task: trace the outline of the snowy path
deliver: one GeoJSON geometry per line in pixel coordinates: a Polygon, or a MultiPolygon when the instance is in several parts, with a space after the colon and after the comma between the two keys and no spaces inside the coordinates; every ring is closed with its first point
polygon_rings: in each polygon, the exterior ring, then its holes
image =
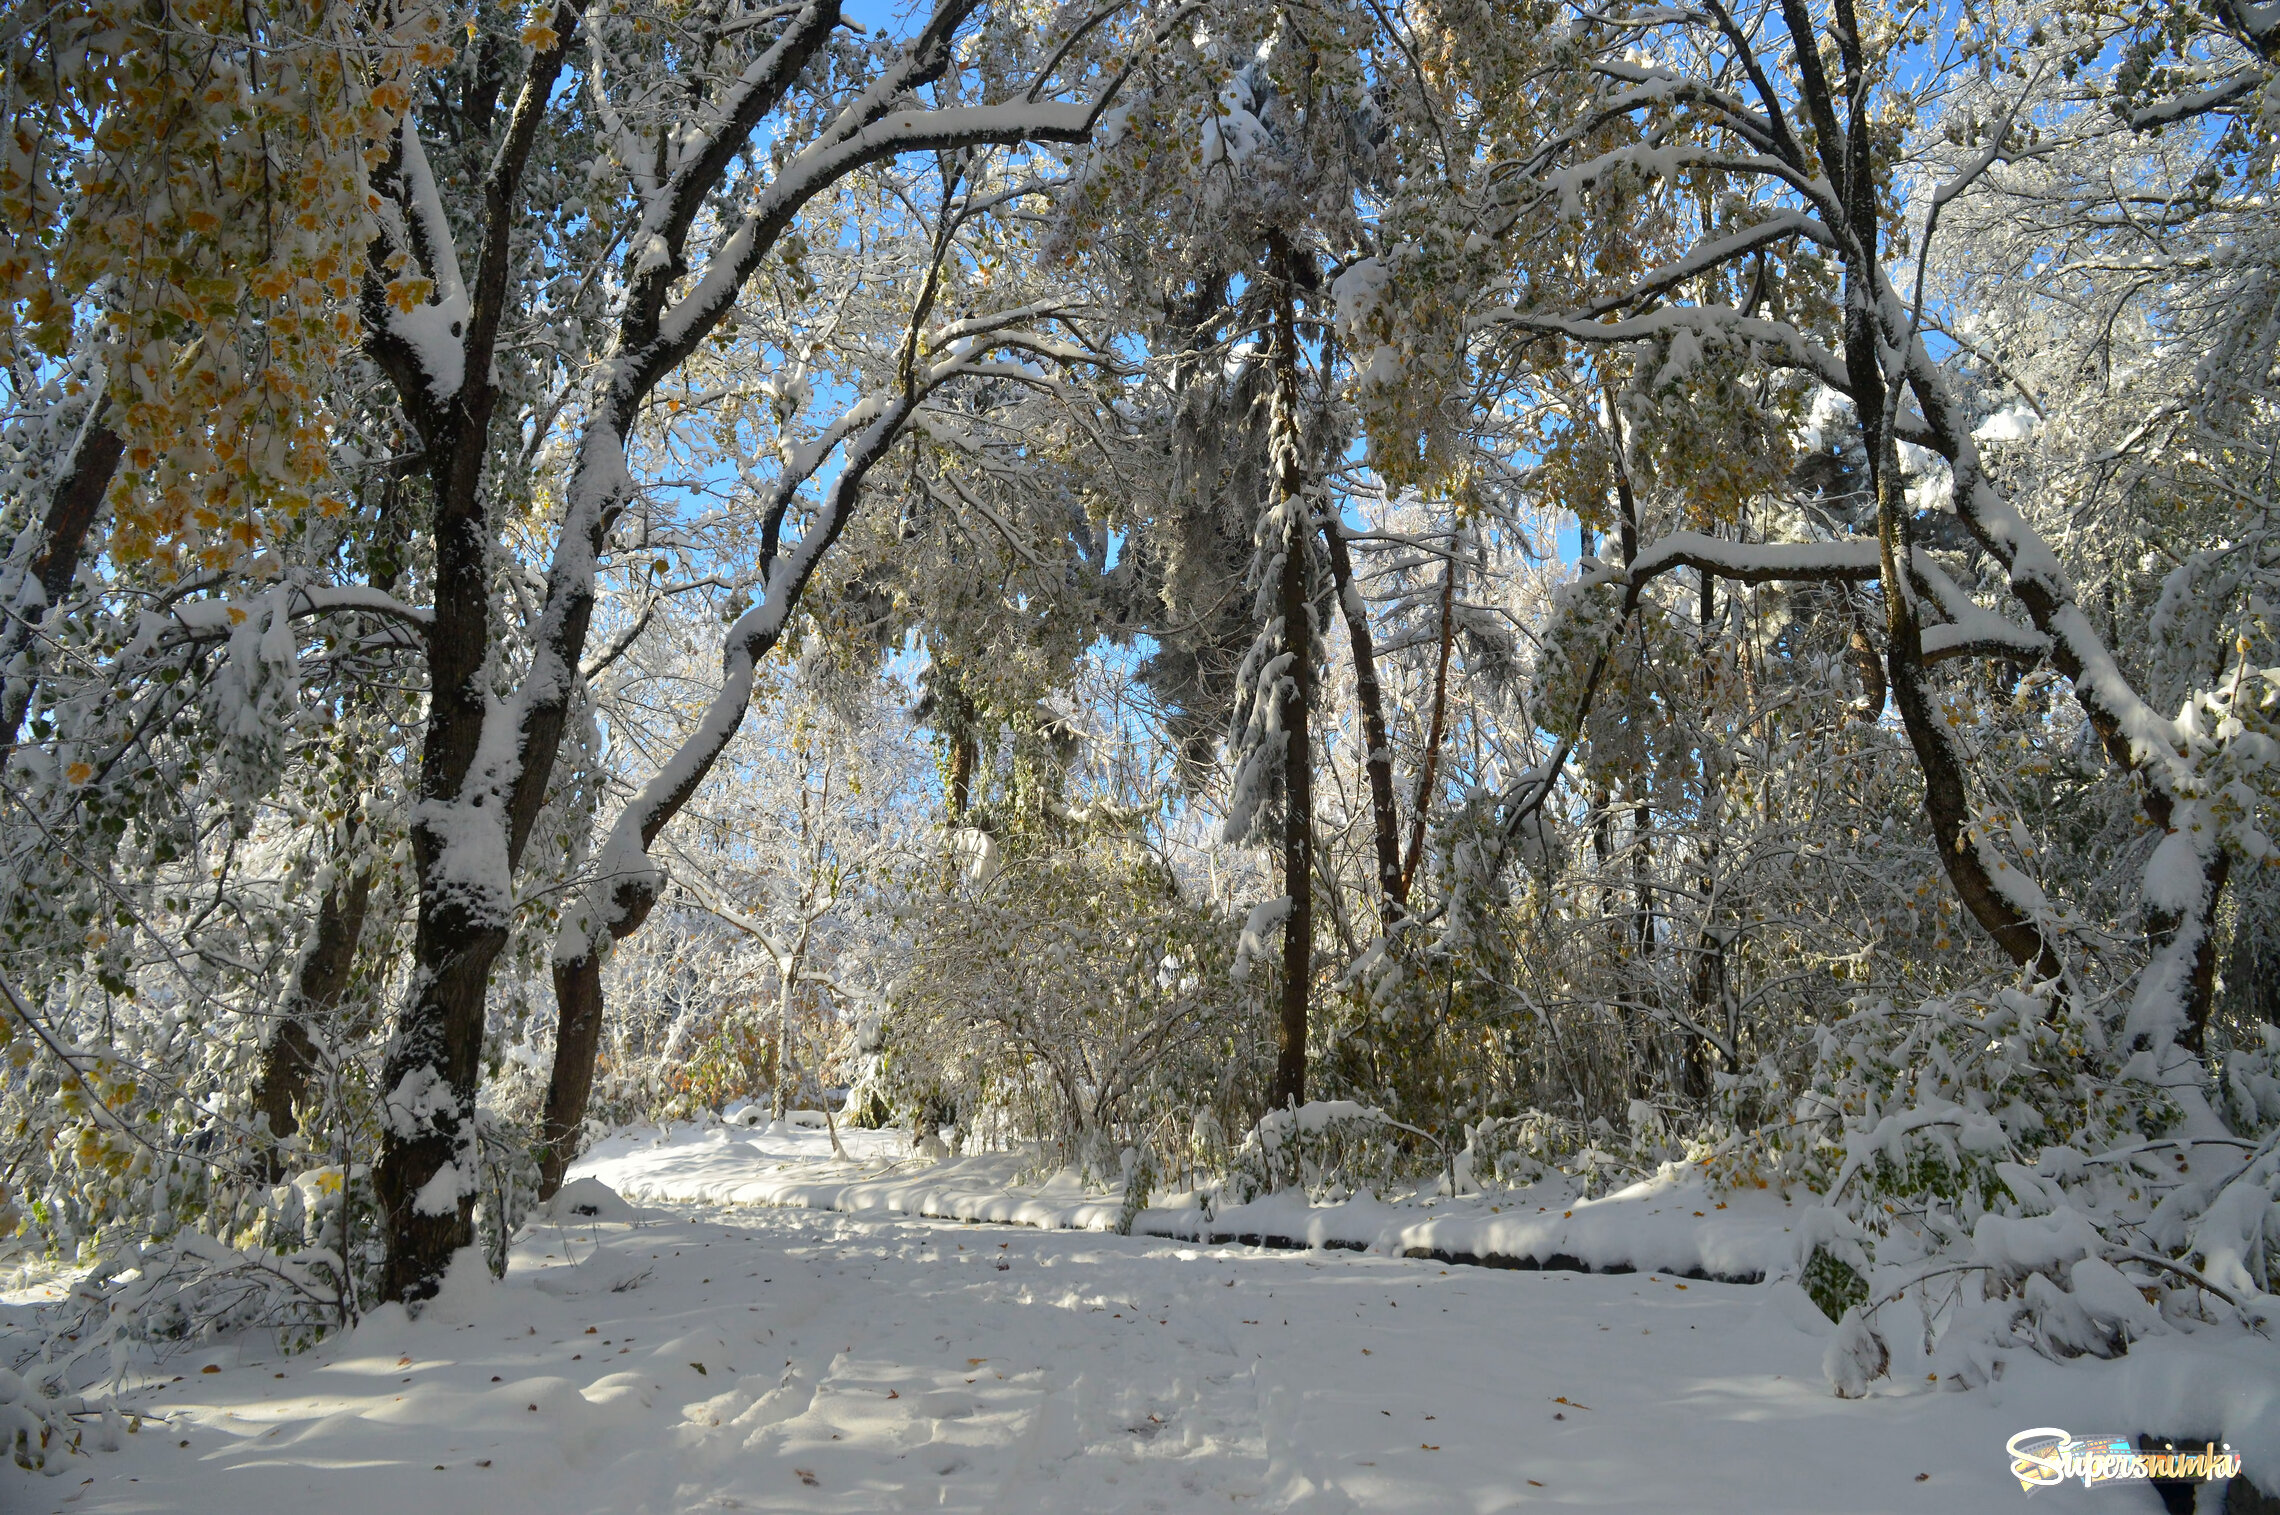
{"type": "MultiPolygon", "coordinates": [[[[52,1479],[0,1473],[0,1506],[21,1511],[391,1512],[1005,1511],[1512,1511],[1561,1508],[1654,1511],[1979,1511],[2020,1507],[1999,1450],[2010,1431],[2044,1423],[2093,1429],[2188,1375],[2210,1382],[2258,1368],[2149,1345],[2121,1365],[2023,1365],[1997,1395],[1912,1392],[1845,1404],[1822,1387],[1818,1319],[1790,1286],[1682,1285],[1667,1276],[1504,1272],[1341,1253],[1258,1252],[1106,1236],[790,1211],[680,1209],[638,1226],[533,1227],[503,1285],[453,1286],[419,1322],[382,1310],[347,1339],[283,1361],[229,1350],[177,1360],[180,1378],[136,1399],[173,1417],[52,1479]]],[[[2139,1490],[2099,1495],[2103,1509],[2158,1508],[2139,1490]]]]}

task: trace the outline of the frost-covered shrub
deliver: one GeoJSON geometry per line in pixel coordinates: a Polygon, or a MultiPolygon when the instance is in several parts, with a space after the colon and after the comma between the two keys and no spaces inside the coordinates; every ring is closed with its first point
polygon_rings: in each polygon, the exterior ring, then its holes
{"type": "Polygon", "coordinates": [[[489,1109],[478,1109],[479,1177],[474,1217],[476,1238],[493,1276],[505,1276],[508,1250],[517,1231],[537,1202],[540,1173],[536,1153],[529,1139],[529,1125],[501,1120],[489,1109]]]}
{"type": "Polygon", "coordinates": [[[115,1408],[90,1404],[81,1397],[40,1392],[18,1374],[0,1368],[0,1446],[17,1466],[31,1472],[45,1469],[51,1455],[84,1449],[91,1428],[96,1446],[113,1450],[123,1423],[115,1408]]]}
{"type": "Polygon", "coordinates": [[[1123,1196],[1113,1228],[1117,1235],[1129,1235],[1138,1216],[1146,1207],[1162,1180],[1162,1173],[1152,1147],[1143,1146],[1124,1149],[1120,1159],[1123,1172],[1123,1196]]]}
{"type": "MultiPolygon", "coordinates": [[[[39,1469],[61,1450],[117,1449],[117,1436],[127,1427],[111,1398],[129,1367],[158,1365],[199,1344],[250,1331],[270,1332],[284,1351],[303,1349],[335,1328],[350,1308],[339,1252],[323,1244],[281,1250],[236,1247],[186,1230],[167,1240],[122,1248],[98,1260],[57,1303],[36,1309],[28,1326],[10,1332],[15,1358],[0,1374],[0,1432],[19,1467],[39,1469]]],[[[311,1230],[321,1229],[324,1216],[313,1216],[311,1230]]],[[[280,1213],[292,1204],[280,1198],[280,1213]]]]}
{"type": "Polygon", "coordinates": [[[2110,1040],[2102,1008],[2009,988],[1989,995],[1930,1001],[1910,1011],[1877,1004],[1823,1031],[1812,1076],[1792,1121],[1713,1156],[1712,1179],[1728,1187],[1776,1180],[1803,1184],[1820,1201],[1798,1227],[1800,1283],[1840,1327],[1827,1367],[1839,1394],[1859,1394],[1902,1352],[1934,1376],[1968,1387],[1999,1375],[2002,1353],[2023,1349],[2055,1357],[2119,1355],[2134,1341],[2188,1322],[2268,1320],[2280,1315],[2273,1288],[2280,1248],[2280,1125],[2265,1101],[2280,1036],[2232,1053],[2223,1072],[2223,1122],[2197,1087],[2155,1087],[2110,1040]]]}
{"type": "Polygon", "coordinates": [[[1632,1102],[1630,1136],[1625,1140],[1604,1118],[1587,1123],[1531,1109],[1515,1116],[1487,1118],[1466,1128],[1466,1144],[1450,1161],[1455,1193],[1476,1193],[1490,1186],[1517,1187],[1559,1177],[1572,1181],[1584,1197],[1648,1176],[1665,1161],[1690,1155],[1697,1149],[1671,1143],[1663,1117],[1645,1101],[1632,1102]]]}
{"type": "Polygon", "coordinates": [[[1270,1111],[1225,1162],[1223,1192],[1234,1203],[1296,1187],[1318,1202],[1335,1202],[1365,1191],[1378,1194],[1407,1190],[1462,1196],[1549,1181],[1563,1182],[1583,1197],[1650,1176],[1670,1160],[1700,1160],[1707,1150],[1699,1143],[1671,1142],[1659,1115],[1643,1101],[1634,1103],[1632,1129],[1627,1138],[1602,1118],[1588,1124],[1533,1110],[1465,1125],[1461,1148],[1377,1108],[1346,1100],[1315,1100],[1293,1110],[1270,1111]]]}
{"type": "Polygon", "coordinates": [[[222,1191],[225,1201],[205,1215],[227,1238],[179,1225],[162,1237],[126,1237],[94,1257],[61,1300],[7,1311],[6,1356],[0,1359],[0,1432],[20,1465],[37,1468],[58,1450],[115,1449],[124,1423],[112,1403],[121,1373],[131,1366],[151,1367],[201,1343],[250,1332],[266,1333],[286,1352],[302,1350],[355,1317],[376,1295],[383,1258],[369,1170],[360,1164],[345,1184],[339,1167],[310,1169],[266,1190],[222,1191]]]}
{"type": "Polygon", "coordinates": [[[683,1060],[665,1075],[666,1115],[687,1119],[701,1111],[724,1110],[737,1100],[758,1098],[773,1090],[778,1080],[778,1060],[782,1030],[775,1017],[759,1005],[734,1004],[685,1040],[683,1060]]]}
{"type": "Polygon", "coordinates": [[[1241,1128],[1261,1058],[1263,1017],[1229,974],[1234,933],[1216,910],[1192,899],[1147,848],[1115,839],[1018,857],[968,900],[928,903],[915,920],[908,969],[895,986],[883,1035],[883,1091],[909,1117],[1003,1140],[1043,1142],[1042,1161],[1102,1179],[1120,1178],[1119,1153],[1129,1145],[1175,1146],[1201,1104],[1215,1110],[1218,1126],[1241,1128]]]}
{"type": "Polygon", "coordinates": [[[1365,1191],[1377,1193],[1410,1181],[1440,1166],[1439,1146],[1426,1133],[1396,1121],[1378,1109],[1343,1100],[1323,1100],[1264,1114],[1235,1154],[1224,1190],[1230,1200],[1242,1204],[1263,1194],[1301,1187],[1312,1201],[1335,1202],[1365,1191]]]}

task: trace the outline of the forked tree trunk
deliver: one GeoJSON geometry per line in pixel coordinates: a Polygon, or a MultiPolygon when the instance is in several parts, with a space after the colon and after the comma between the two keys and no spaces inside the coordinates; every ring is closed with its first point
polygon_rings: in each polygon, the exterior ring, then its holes
{"type": "MultiPolygon", "coordinates": [[[[422,809],[440,817],[470,803],[469,783],[494,700],[489,681],[492,528],[482,484],[495,401],[492,365],[507,289],[512,231],[519,219],[523,172],[580,18],[571,0],[561,0],[554,12],[555,45],[532,53],[484,186],[484,236],[461,350],[464,378],[448,398],[437,398],[427,362],[385,319],[387,270],[376,266],[366,281],[368,347],[388,375],[426,450],[434,537],[433,608],[426,641],[431,701],[421,747],[418,791],[422,809]]],[[[419,890],[412,987],[383,1060],[383,1137],[373,1181],[387,1239],[380,1298],[415,1303],[436,1293],[454,1252],[472,1238],[476,1148],[473,1125],[489,971],[507,939],[506,910],[516,849],[506,846],[485,877],[462,876],[466,848],[454,848],[449,823],[425,823],[416,814],[409,832],[419,890]]],[[[417,209],[433,197],[409,118],[381,182],[417,209]]],[[[550,771],[554,754],[525,748],[523,773],[538,759],[550,771]]],[[[508,819],[495,811],[473,819],[496,826],[507,843],[508,819]]],[[[521,809],[495,791],[471,803],[521,809]]],[[[448,238],[448,227],[428,227],[427,233],[448,238]]]]}
{"type": "MultiPolygon", "coordinates": [[[[1848,266],[1845,358],[1875,491],[1881,588],[1885,611],[1888,684],[1924,781],[1924,810],[1952,888],[1981,927],[2014,962],[2047,982],[2061,977],[2061,960],[2036,923],[1996,876],[2008,866],[1973,831],[1964,752],[1935,693],[1923,652],[1922,625],[1914,584],[1907,576],[1912,550],[1907,531],[1908,508],[1879,349],[1882,332],[1872,309],[1874,270],[1848,266]]],[[[1862,259],[1873,258],[1873,208],[1860,235],[1872,240],[1862,259]]]]}
{"type": "MultiPolygon", "coordinates": [[[[760,553],[767,600],[739,621],[724,652],[726,685],[695,734],[620,816],[600,859],[609,875],[590,888],[556,941],[554,974],[568,1024],[559,1031],[542,1138],[542,1194],[558,1184],[584,1118],[601,1024],[600,952],[640,928],[663,880],[647,863],[647,849],[704,778],[741,721],[749,699],[752,662],[774,647],[818,562],[851,515],[862,475],[897,436],[912,407],[965,362],[956,351],[942,351],[931,366],[919,365],[918,333],[929,314],[935,286],[930,275],[905,344],[902,387],[866,425],[845,417],[849,454],[827,504],[776,561],[790,506],[806,475],[791,476],[762,524],[760,553]]],[[[900,76],[900,89],[874,88],[846,107],[829,126],[841,150],[795,153],[765,199],[735,236],[736,260],[715,263],[705,282],[709,304],[690,294],[676,311],[703,304],[695,319],[665,321],[666,302],[685,270],[679,261],[646,258],[625,319],[621,350],[643,354],[614,391],[620,439],[630,429],[647,394],[705,340],[805,204],[865,165],[910,152],[1047,141],[1073,143],[1087,140],[1112,91],[1090,106],[1032,104],[1020,110],[943,108],[939,125],[874,130],[904,93],[938,81],[950,66],[960,28],[979,0],[938,0],[926,25],[887,68],[900,76]]],[[[805,8],[773,55],[777,67],[762,86],[749,74],[732,127],[714,134],[703,172],[687,175],[675,215],[676,238],[687,233],[750,132],[777,105],[840,24],[837,0],[805,8]]],[[[979,339],[1011,322],[996,327],[977,321],[950,324],[952,335],[979,339]]],[[[590,612],[592,577],[587,573],[581,613],[590,612]]]]}
{"type": "MultiPolygon", "coordinates": [[[[454,1251],[471,1238],[477,1140],[474,1125],[488,975],[506,941],[516,867],[544,799],[573,698],[594,604],[595,563],[631,488],[624,448],[648,394],[714,331],[733,295],[815,192],[892,148],[921,146],[921,136],[878,141],[871,152],[816,160],[799,190],[772,198],[766,219],[739,236],[735,279],[718,282],[668,330],[666,306],[685,267],[679,249],[749,134],[784,97],[840,22],[836,0],[807,5],[722,101],[726,112],[648,212],[669,257],[637,254],[613,340],[625,361],[586,419],[566,497],[566,512],[521,688],[502,706],[487,683],[492,527],[481,487],[494,402],[493,361],[521,211],[523,170],[583,14],[582,0],[556,0],[552,46],[533,52],[484,186],[484,230],[456,392],[437,400],[424,365],[386,319],[382,270],[366,281],[369,342],[424,437],[434,482],[435,604],[428,639],[431,696],[412,841],[421,892],[412,988],[383,1068],[386,1120],[375,1184],[389,1235],[382,1298],[417,1302],[436,1292],[454,1251]]],[[[428,214],[436,195],[413,136],[402,137],[390,170],[404,173],[406,220],[431,242],[451,235],[428,214]]],[[[936,79],[948,59],[949,34],[967,11],[939,11],[901,59],[913,86],[936,79]]],[[[868,96],[855,115],[864,126],[886,106],[868,96]]]]}

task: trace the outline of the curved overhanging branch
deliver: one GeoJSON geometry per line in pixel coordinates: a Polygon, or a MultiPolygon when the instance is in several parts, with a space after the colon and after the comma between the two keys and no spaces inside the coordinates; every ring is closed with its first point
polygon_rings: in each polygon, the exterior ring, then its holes
{"type": "Polygon", "coordinates": [[[619,814],[596,857],[596,876],[561,918],[552,955],[560,1022],[541,1135],[541,1191],[547,1195],[558,1187],[584,1120],[602,1011],[600,964],[605,944],[631,936],[648,919],[665,881],[648,854],[657,837],[700,787],[740,728],[750,705],[759,663],[779,644],[814,573],[857,509],[867,475],[896,445],[924,402],[945,384],[985,368],[991,352],[1004,347],[1037,348],[1043,341],[1021,324],[1059,312],[1042,306],[1018,311],[962,320],[938,331],[928,347],[944,355],[931,365],[914,366],[906,380],[855,405],[789,461],[764,508],[767,542],[761,601],[743,614],[724,637],[722,685],[692,732],[619,814]],[[842,449],[841,468],[799,538],[784,546],[780,530],[800,490],[842,449]]]}
{"type": "MultiPolygon", "coordinates": [[[[1757,560],[1709,538],[1660,543],[1657,561],[1635,565],[1652,573],[1683,565],[1726,576],[1772,582],[1794,566],[1828,579],[1881,579],[1887,589],[1889,684],[1927,777],[1926,804],[1950,878],[1979,921],[2015,960],[2053,978],[2059,965],[2039,922],[2049,918],[2049,903],[2022,871],[1994,852],[1970,818],[1962,749],[1924,679],[1929,666],[1959,656],[2050,657],[2079,684],[2090,676],[2092,713],[2110,752],[2123,756],[2114,734],[2130,727],[2141,740],[2175,728],[2142,708],[2107,658],[2067,647],[2067,610],[2048,589],[2058,566],[2047,550],[2032,562],[2024,589],[2044,591],[2056,613],[2044,614],[2028,599],[2032,632],[1975,605],[1931,563],[1899,540],[1896,439],[1926,446],[1951,460],[1959,494],[1981,483],[1969,437],[1880,266],[1853,228],[1875,226],[1860,114],[1865,77],[1854,42],[1838,38],[1846,71],[1841,95],[1823,72],[1810,16],[1796,0],[1784,0],[1783,16],[1798,44],[1799,85],[1816,130],[1820,164],[1811,163],[1794,141],[1780,142],[1771,118],[1740,134],[1769,157],[1717,159],[1731,171],[1762,175],[1803,194],[1814,215],[1789,210],[1781,219],[1815,226],[1815,243],[1836,248],[1848,269],[1844,356],[1828,351],[1792,325],[1717,306],[1668,306],[1623,318],[1607,318],[1761,247],[1771,234],[1728,236],[1699,244],[1615,296],[1566,314],[1502,308],[1476,317],[1475,329],[1498,325],[1595,344],[1659,339],[1682,333],[1749,345],[1764,360],[1804,370],[1853,401],[1891,490],[1880,489],[1881,560],[1872,573],[1835,543],[1821,550],[1831,562],[1784,548],[1787,564],[1757,560]],[[1920,599],[1935,601],[1950,624],[1927,627],[1920,620],[1920,599]],[[1816,166],[1826,170],[1833,198],[1808,185],[1816,166]],[[1907,355],[1905,373],[1888,373],[1887,353],[1907,355]],[[1914,416],[1898,401],[1911,391],[1927,414],[1914,416]],[[1842,105],[1856,118],[1840,127],[1842,105]]],[[[1516,787],[1505,831],[1507,837],[1543,804],[1565,754],[1565,742],[1554,763],[1516,787]]],[[[1994,529],[1973,528],[1982,541],[2022,536],[2005,502],[1994,529]]],[[[1587,706],[1604,666],[1596,661],[1583,696],[1587,706]]],[[[2157,801],[2148,812],[2166,823],[2166,808],[2157,801]]],[[[1728,31],[1748,65],[1756,60],[1728,31]]],[[[1761,79],[1760,93],[1779,103],[1761,79]]]]}
{"type": "MultiPolygon", "coordinates": [[[[1588,319],[1576,314],[1539,312],[1516,307],[1495,307],[1473,316],[1471,326],[1478,331],[1505,328],[1592,344],[1618,344],[1654,340],[1686,332],[1698,339],[1724,340],[1745,345],[1756,358],[1777,367],[1804,372],[1835,393],[1853,398],[1853,382],[1842,359],[1793,324],[1750,314],[1729,305],[1668,305],[1623,319],[1588,319]]],[[[1933,436],[1920,417],[1904,411],[1891,419],[1898,440],[1933,449],[1933,436]]],[[[1756,249],[1742,248],[1733,253],[1736,258],[1749,255],[1756,249]]]]}
{"type": "MultiPolygon", "coordinates": [[[[2184,1093],[2184,1084],[2166,1065],[2171,1047],[2197,1058],[2213,993],[2216,945],[2215,916],[2232,862],[2200,795],[2195,734],[2187,722],[2166,718],[2138,693],[2080,606],[2058,556],[1986,475],[1963,410],[1922,341],[1900,329],[1904,374],[1923,411],[1933,449],[1949,463],[1953,511],[2008,574],[2010,586],[2047,646],[2048,660],[2066,677],[2111,763],[2139,779],[2141,808],[2164,837],[2147,862],[2141,894],[2155,954],[2141,978],[2123,1030],[2147,1061],[2141,1072],[2184,1093]]],[[[1897,300],[1887,285],[1879,309],[1886,327],[1895,326],[1897,300]]],[[[2193,1118],[2204,1125],[2215,1118],[2198,1109],[2193,1118]]]]}
{"type": "MultiPolygon", "coordinates": [[[[626,440],[646,396],[717,328],[752,275],[808,202],[863,167],[911,152],[1085,140],[1113,91],[1085,103],[1048,102],[923,109],[900,103],[948,66],[950,37],[977,0],[944,0],[925,29],[880,76],[777,172],[741,220],[716,245],[692,288],[668,304],[667,297],[685,265],[676,242],[660,254],[634,249],[636,259],[661,256],[667,273],[637,261],[638,281],[597,389],[596,412],[582,436],[567,497],[569,503],[548,581],[530,672],[510,702],[513,739],[499,742],[496,768],[471,774],[469,785],[505,794],[510,868],[518,858],[544,798],[593,608],[595,567],[608,534],[633,489],[625,457],[626,440]]],[[[658,194],[687,198],[712,184],[669,177],[658,194]]],[[[691,221],[676,210],[661,215],[661,230],[685,237],[691,221]]],[[[837,12],[829,4],[804,9],[796,28],[837,12]]],[[[723,172],[732,153],[698,156],[723,172]]],[[[1028,345],[1047,351],[1059,345],[1040,333],[1028,345]]],[[[771,541],[786,501],[772,512],[766,532],[771,541]]]]}
{"type": "Polygon", "coordinates": [[[161,645],[226,640],[250,620],[266,620],[274,614],[281,596],[288,619],[298,620],[338,614],[361,614],[421,629],[433,624],[433,611],[406,603],[380,589],[356,585],[329,586],[289,584],[248,599],[215,599],[181,602],[171,606],[171,617],[177,629],[172,636],[162,639],[161,645]]]}
{"type": "MultiPolygon", "coordinates": [[[[668,238],[680,208],[708,203],[746,139],[723,151],[728,129],[791,77],[785,39],[811,34],[833,0],[815,0],[718,102],[722,114],[636,185],[658,234],[638,248],[610,346],[593,379],[526,671],[511,692],[499,694],[483,674],[494,666],[488,585],[495,531],[479,487],[493,399],[489,354],[472,351],[483,322],[471,323],[458,385],[445,396],[386,319],[384,258],[365,281],[371,343],[424,435],[435,481],[436,616],[429,630],[430,710],[411,825],[421,896],[412,985],[383,1072],[386,1131],[376,1179],[389,1232],[384,1297],[416,1301],[433,1293],[472,1223],[475,1092],[488,980],[512,915],[514,875],[543,803],[578,684],[604,542],[634,490],[627,445],[647,395],[716,328],[762,260],[806,204],[858,169],[904,154],[974,145],[1083,140],[1106,101],[921,109],[912,91],[950,66],[954,34],[978,0],[939,0],[926,27],[769,178],[683,296],[667,303],[686,271],[668,238]]],[[[547,106],[576,12],[563,0],[553,46],[534,53],[514,122],[547,106]]],[[[430,224],[410,178],[417,137],[401,137],[391,185],[430,224]]],[[[492,180],[513,190],[522,166],[504,152],[492,180]]],[[[812,529],[802,545],[820,554],[829,537],[812,529]]],[[[673,120],[664,133],[709,122],[673,120]]]]}
{"type": "MultiPolygon", "coordinates": [[[[1609,567],[1585,579],[1584,589],[1621,585],[1626,592],[1618,623],[1628,624],[1648,583],[1682,567],[1730,581],[1750,583],[1872,583],[1882,578],[1878,543],[1867,539],[1803,543],[1742,543],[1688,531],[1673,533],[1641,548],[1629,568],[1609,567]]],[[[1927,639],[1940,634],[1937,654],[1926,652],[1927,663],[1970,655],[2029,657],[2043,644],[2033,635],[1970,603],[1934,560],[1919,549],[1911,554],[1910,571],[1922,592],[1935,597],[1948,612],[1951,596],[1984,619],[1956,621],[1927,629],[1927,639]]],[[[1550,758],[1514,781],[1499,805],[1505,817],[1500,833],[1507,841],[1544,804],[1572,746],[1572,738],[1563,738],[1550,758]]],[[[1607,658],[1603,648],[1587,674],[1569,730],[1579,730],[1592,710],[1607,658]]]]}

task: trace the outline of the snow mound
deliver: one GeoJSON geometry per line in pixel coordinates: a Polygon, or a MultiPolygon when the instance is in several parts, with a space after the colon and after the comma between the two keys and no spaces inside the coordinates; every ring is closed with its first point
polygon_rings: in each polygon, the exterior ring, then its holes
{"type": "Polygon", "coordinates": [[[639,1288],[654,1277],[653,1259],[621,1252],[605,1244],[583,1260],[572,1265],[541,1268],[533,1276],[533,1285],[542,1292],[557,1297],[611,1293],[624,1294],[639,1288]]]}
{"type": "Polygon", "coordinates": [[[533,1212],[535,1217],[559,1223],[566,1223],[580,1220],[630,1224],[639,1220],[638,1211],[615,1190],[595,1177],[583,1177],[567,1183],[553,1196],[533,1212]]]}

